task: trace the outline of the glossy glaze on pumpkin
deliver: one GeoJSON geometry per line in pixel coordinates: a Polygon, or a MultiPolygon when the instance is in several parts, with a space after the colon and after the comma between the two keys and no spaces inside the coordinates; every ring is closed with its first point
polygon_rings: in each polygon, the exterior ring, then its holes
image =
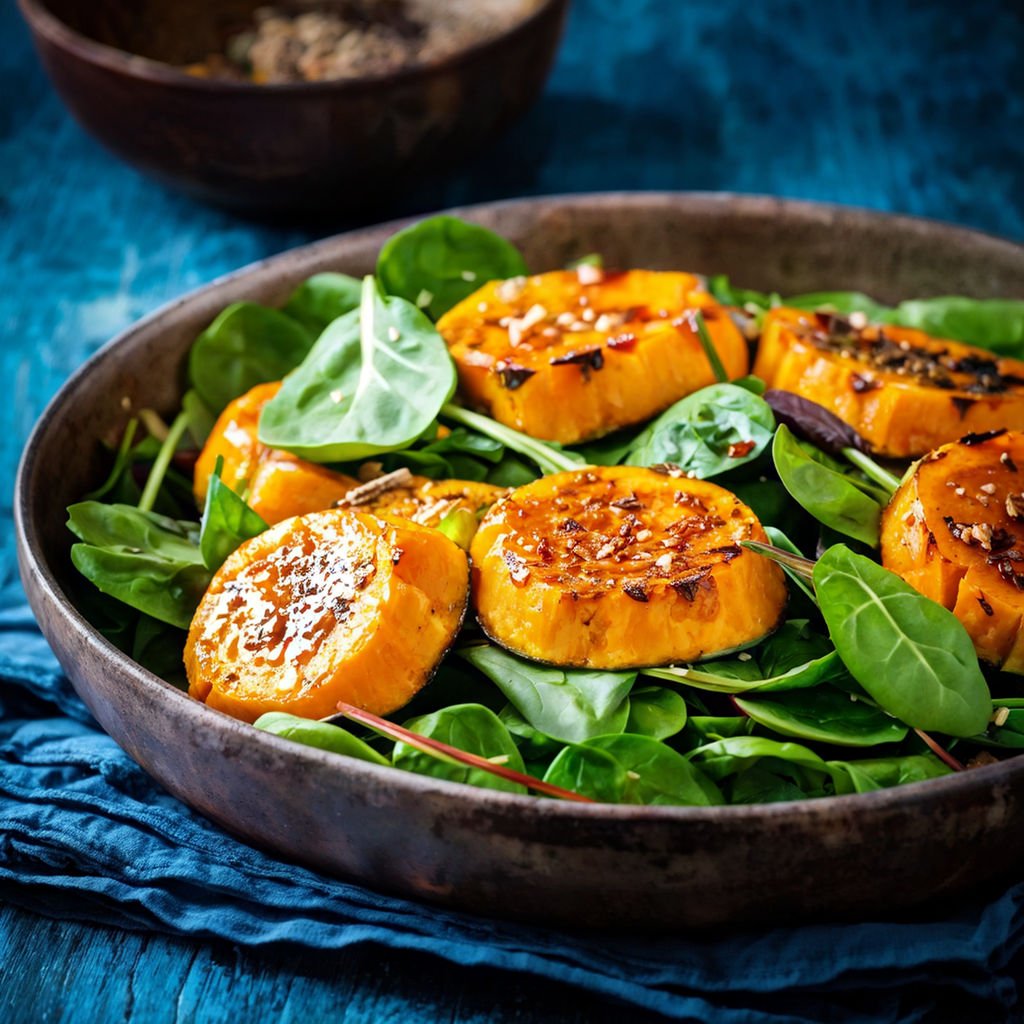
{"type": "Polygon", "coordinates": [[[1024,429],[1024,362],[994,356],[991,352],[956,342],[932,337],[916,329],[870,325],[855,326],[849,319],[779,307],[766,315],[753,371],[771,387],[796,393],[827,408],[857,430],[879,454],[899,458],[917,456],[968,433],[1004,428],[1024,429]]]}
{"type": "Polygon", "coordinates": [[[192,696],[237,718],[252,722],[266,711],[286,711],[303,717],[320,718],[333,714],[340,699],[380,715],[402,707],[425,684],[461,626],[468,594],[468,567],[465,553],[438,531],[405,523],[385,522],[373,516],[339,509],[285,520],[239,547],[216,573],[193,619],[184,655],[192,696]]]}
{"type": "Polygon", "coordinates": [[[498,643],[529,658],[556,664],[609,669],[686,662],[748,644],[776,627],[786,602],[786,588],[780,568],[740,547],[742,540],[765,540],[765,533],[752,511],[731,493],[709,482],[669,476],[638,467],[608,467],[551,475],[514,491],[486,514],[472,545],[474,605],[481,625],[498,643]]]}
{"type": "Polygon", "coordinates": [[[691,274],[640,270],[611,273],[584,266],[577,271],[560,271],[489,283],[444,315],[437,324],[458,367],[460,389],[465,399],[504,424],[538,438],[569,444],[647,420],[685,395],[716,380],[693,327],[692,310],[701,309],[717,351],[730,377],[742,376],[748,369],[747,343],[731,320],[691,274]]]}
{"type": "Polygon", "coordinates": [[[1024,635],[1021,630],[1024,613],[1024,434],[998,431],[988,435],[970,435],[959,441],[939,448],[918,462],[894,495],[882,518],[881,551],[883,564],[927,596],[951,610],[966,627],[982,659],[1009,672],[1024,673],[1024,635]]]}

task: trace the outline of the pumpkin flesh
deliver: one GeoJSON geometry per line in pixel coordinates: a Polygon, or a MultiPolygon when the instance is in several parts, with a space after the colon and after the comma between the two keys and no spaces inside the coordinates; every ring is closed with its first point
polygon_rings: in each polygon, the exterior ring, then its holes
{"type": "Polygon", "coordinates": [[[515,490],[486,514],[472,544],[474,606],[481,626],[497,643],[528,658],[559,665],[609,669],[640,667],[692,661],[753,643],[777,627],[786,602],[786,586],[779,566],[742,548],[741,541],[767,539],[753,512],[728,491],[709,482],[665,475],[640,467],[604,467],[551,475],[515,490]]]}
{"type": "Polygon", "coordinates": [[[966,628],[981,659],[1008,672],[1024,673],[1024,636],[1021,629],[1024,612],[1024,434],[997,431],[989,435],[968,435],[963,440],[942,446],[919,461],[898,488],[881,519],[881,562],[918,590],[953,612],[966,628]]]}
{"type": "Polygon", "coordinates": [[[427,681],[461,626],[468,595],[468,565],[465,553],[438,531],[406,523],[385,522],[373,516],[339,509],[285,520],[239,547],[216,573],[193,618],[184,654],[190,695],[230,715],[251,722],[267,711],[282,711],[310,719],[333,715],[340,700],[382,716],[402,707],[427,681]]]}
{"type": "Polygon", "coordinates": [[[916,457],[965,434],[1003,428],[1024,429],[1024,362],[995,356],[990,352],[957,342],[934,338],[916,329],[870,325],[855,327],[847,320],[827,314],[779,308],[766,314],[753,372],[772,388],[793,392],[824,406],[855,429],[878,454],[897,458],[916,457]]]}
{"type": "Polygon", "coordinates": [[[442,316],[437,325],[458,368],[460,390],[465,399],[504,424],[537,438],[568,444],[595,437],[650,419],[679,399],[717,379],[699,343],[691,312],[700,308],[718,354],[730,378],[745,375],[749,363],[746,341],[728,316],[691,274],[637,270],[613,273],[586,266],[578,271],[556,271],[524,278],[490,282],[442,316]]]}

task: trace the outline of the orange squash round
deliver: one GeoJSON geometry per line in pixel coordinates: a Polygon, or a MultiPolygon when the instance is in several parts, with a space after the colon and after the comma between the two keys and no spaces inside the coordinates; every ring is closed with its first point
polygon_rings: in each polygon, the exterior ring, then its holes
{"type": "Polygon", "coordinates": [[[767,539],[757,518],[735,495],[710,482],[669,476],[640,467],[606,467],[551,475],[515,490],[486,514],[472,544],[474,606],[481,626],[498,644],[529,658],[558,665],[615,669],[693,661],[753,643],[774,629],[780,620],[788,592],[779,566],[741,547],[741,541],[767,539]]]}
{"type": "Polygon", "coordinates": [[[924,594],[953,612],[966,628],[981,659],[1008,672],[1024,674],[1024,434],[998,430],[988,435],[969,435],[960,441],[942,446],[920,460],[907,475],[883,514],[881,528],[882,563],[924,594]]]}
{"type": "Polygon", "coordinates": [[[285,520],[239,547],[216,573],[193,618],[184,654],[190,694],[209,705],[250,723],[267,711],[282,711],[308,718],[329,717],[341,700],[380,715],[401,708],[426,683],[461,627],[468,596],[468,562],[464,551],[438,531],[345,510],[334,510],[285,520]]]}
{"type": "Polygon", "coordinates": [[[684,396],[716,380],[701,346],[690,314],[700,308],[718,354],[730,378],[744,375],[748,368],[747,343],[730,318],[691,274],[640,270],[611,273],[588,267],[489,283],[445,314],[437,323],[458,368],[460,389],[465,399],[504,424],[538,438],[569,444],[647,420],[684,396]]]}
{"type": "Polygon", "coordinates": [[[915,457],[968,433],[1003,428],[1024,429],[1024,362],[995,356],[990,352],[957,342],[934,338],[916,329],[871,325],[853,327],[848,320],[780,307],[767,313],[753,371],[771,387],[799,394],[827,408],[858,431],[878,454],[898,458],[915,457]]]}

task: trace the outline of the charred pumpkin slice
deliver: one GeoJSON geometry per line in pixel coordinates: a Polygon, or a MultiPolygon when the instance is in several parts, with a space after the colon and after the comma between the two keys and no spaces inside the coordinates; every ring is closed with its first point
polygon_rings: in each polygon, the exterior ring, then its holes
{"type": "Polygon", "coordinates": [[[924,594],[952,611],[968,630],[981,659],[1010,672],[1024,674],[1024,434],[996,431],[968,437],[941,447],[918,461],[897,490],[882,517],[881,548],[883,564],[924,594]]]}
{"type": "Polygon", "coordinates": [[[709,482],[672,477],[638,467],[607,467],[551,475],[513,491],[485,516],[472,545],[473,595],[478,618],[485,631],[500,645],[533,659],[562,665],[612,669],[691,661],[749,644],[776,628],[786,602],[786,587],[779,567],[739,546],[746,539],[764,539],[765,533],[752,511],[729,492],[709,482]]]}
{"type": "Polygon", "coordinates": [[[196,463],[194,482],[194,491],[200,507],[205,499],[209,478],[214,471],[218,457],[223,457],[222,479],[232,489],[245,494],[249,505],[270,525],[291,517],[330,508],[359,484],[353,478],[334,472],[285,452],[264,446],[257,439],[259,418],[263,408],[276,394],[280,387],[280,381],[257,386],[228,405],[218,419],[196,463]]]}
{"type": "Polygon", "coordinates": [[[895,457],[917,456],[968,433],[1001,428],[1024,429],[1024,362],[993,356],[990,352],[953,341],[937,339],[915,329],[861,325],[832,315],[781,308],[767,314],[753,371],[772,388],[794,392],[823,405],[857,430],[879,454],[895,457]]]}
{"type": "Polygon", "coordinates": [[[701,309],[720,358],[731,378],[748,371],[747,344],[723,308],[717,306],[692,274],[635,270],[612,273],[585,266],[578,271],[561,271],[489,283],[444,315],[438,324],[458,368],[460,390],[468,400],[504,424],[538,438],[565,443],[596,437],[650,418],[689,393],[716,380],[696,334],[691,311],[701,309]]]}
{"type": "Polygon", "coordinates": [[[410,475],[405,483],[369,497],[353,506],[350,492],[347,506],[428,526],[436,526],[450,513],[459,508],[465,509],[475,515],[481,514],[508,492],[508,488],[499,487],[482,482],[457,480],[436,480],[410,475]]]}
{"type": "Polygon", "coordinates": [[[468,566],[465,552],[438,531],[407,523],[399,524],[343,509],[288,519],[239,547],[216,573],[191,623],[185,653],[190,695],[237,718],[251,722],[267,711],[283,711],[309,718],[328,717],[342,700],[377,714],[386,714],[404,705],[425,684],[461,626],[468,595],[468,566]]]}

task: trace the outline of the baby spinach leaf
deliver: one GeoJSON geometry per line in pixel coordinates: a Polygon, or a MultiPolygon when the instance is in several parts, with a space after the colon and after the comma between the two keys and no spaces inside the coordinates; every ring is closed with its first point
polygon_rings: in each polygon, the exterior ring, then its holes
{"type": "Polygon", "coordinates": [[[686,757],[652,737],[641,735],[621,734],[594,738],[586,743],[587,747],[599,749],[612,756],[622,766],[627,775],[621,802],[649,805],[676,805],[709,806],[723,804],[724,800],[716,785],[686,757]]]}
{"type": "Polygon", "coordinates": [[[1000,299],[979,300],[956,296],[903,301],[889,315],[888,322],[902,326],[920,329],[935,336],[961,341],[1017,358],[1024,358],[1024,301],[1000,299]]]}
{"type": "Polygon", "coordinates": [[[314,336],[291,317],[281,311],[243,301],[227,307],[194,342],[189,357],[189,377],[192,388],[212,413],[217,414],[231,401],[259,384],[280,380],[303,361],[313,345],[314,336]]]}
{"type": "Polygon", "coordinates": [[[835,650],[827,637],[812,630],[807,619],[789,619],[758,648],[757,661],[765,678],[781,675],[817,659],[821,659],[835,650]]]}
{"type": "Polygon", "coordinates": [[[197,524],[178,521],[152,512],[144,512],[130,506],[89,501],[69,506],[68,528],[84,542],[72,546],[71,556],[74,566],[101,591],[156,619],[182,629],[187,629],[197,606],[210,580],[210,572],[202,562],[197,524]]]}
{"type": "Polygon", "coordinates": [[[890,309],[863,293],[843,291],[826,291],[824,292],[807,293],[785,298],[782,304],[792,308],[811,311],[819,309],[826,309],[843,316],[856,312],[862,312],[872,321],[883,322],[890,309]]]}
{"type": "Polygon", "coordinates": [[[498,465],[505,453],[505,447],[498,441],[462,427],[457,427],[444,436],[418,442],[417,446],[384,455],[381,460],[384,470],[389,472],[404,466],[420,475],[436,479],[455,479],[479,481],[487,477],[490,466],[498,465]]]}
{"type": "Polygon", "coordinates": [[[844,534],[872,546],[878,546],[881,505],[866,494],[843,474],[809,455],[799,444],[785,425],[780,425],[775,435],[772,452],[776,469],[783,484],[791,496],[816,519],[844,534]]]}
{"type": "Polygon", "coordinates": [[[720,784],[729,780],[726,790],[731,803],[773,802],[828,794],[835,791],[838,776],[844,785],[847,777],[842,769],[833,767],[808,748],[791,742],[781,742],[757,736],[738,736],[720,740],[684,755],[703,770],[708,777],[720,784]]]}
{"type": "Polygon", "coordinates": [[[626,463],[636,465],[674,464],[702,479],[712,477],[755,459],[770,443],[775,424],[771,409],[759,396],[735,384],[719,383],[702,389],[680,400],[659,416],[635,440],[626,457],[626,463]]]}
{"type": "Polygon", "coordinates": [[[579,469],[586,465],[583,457],[577,452],[564,448],[553,442],[545,442],[515,430],[484,415],[448,402],[441,408],[441,416],[467,427],[499,442],[512,451],[525,456],[535,463],[546,474],[579,469]]]}
{"type": "Polygon", "coordinates": [[[315,339],[333,320],[359,307],[362,283],[359,279],[340,273],[324,272],[315,275],[298,285],[282,308],[282,312],[294,319],[315,339]]]}
{"type": "Polygon", "coordinates": [[[386,766],[390,764],[388,760],[363,741],[342,727],[324,722],[306,719],[282,712],[269,712],[260,716],[254,723],[255,728],[298,743],[376,764],[386,766]]]}
{"type": "Polygon", "coordinates": [[[702,715],[689,717],[680,748],[691,750],[706,746],[719,740],[750,735],[755,725],[752,719],[741,715],[725,716],[715,716],[702,715]]]}
{"type": "Polygon", "coordinates": [[[756,307],[760,310],[764,310],[779,304],[778,296],[749,289],[740,288],[732,284],[728,275],[720,274],[709,278],[707,284],[708,290],[716,300],[724,305],[741,307],[752,306],[756,307]]]}
{"type": "Polygon", "coordinates": [[[536,730],[519,713],[513,705],[509,703],[499,711],[499,718],[516,740],[526,762],[534,763],[555,756],[564,746],[564,742],[553,739],[536,730]]]}
{"type": "MultiPolygon", "coordinates": [[[[445,708],[425,716],[414,718],[404,723],[405,728],[420,735],[437,740],[457,749],[491,760],[519,772],[524,772],[523,760],[507,728],[491,710],[479,704],[463,704],[445,708]]],[[[526,793],[525,787],[479,769],[438,759],[399,741],[395,746],[393,762],[396,767],[421,774],[482,787],[520,793],[526,793]]]]}
{"type": "Polygon", "coordinates": [[[626,768],[612,755],[598,748],[584,745],[570,745],[557,755],[543,776],[543,781],[556,785],[604,803],[622,803],[628,781],[626,768]]]}
{"type": "Polygon", "coordinates": [[[492,231],[448,215],[440,215],[423,220],[397,233],[386,242],[379,255],[376,272],[385,292],[413,303],[435,320],[490,280],[519,276],[527,272],[523,257],[513,245],[492,231]]]}
{"type": "Polygon", "coordinates": [[[984,731],[992,710],[991,698],[971,640],[962,624],[951,612],[919,593],[892,572],[839,544],[828,549],[814,566],[814,581],[822,612],[834,645],[851,674],[881,707],[911,727],[965,737],[984,731]]]}
{"type": "Polygon", "coordinates": [[[637,672],[613,672],[566,669],[534,663],[517,657],[495,646],[482,645],[463,648],[457,653],[495,683],[531,726],[547,736],[567,742],[581,743],[595,736],[623,732],[629,715],[629,692],[636,678],[637,672]]]}
{"type": "Polygon", "coordinates": [[[677,734],[685,727],[687,719],[687,709],[685,701],[678,692],[664,687],[649,687],[637,687],[631,691],[629,699],[630,709],[625,729],[627,733],[648,736],[658,740],[662,740],[677,734]]]}
{"type": "Polygon", "coordinates": [[[938,758],[931,754],[862,759],[851,761],[828,761],[829,767],[846,772],[849,782],[843,785],[840,774],[835,775],[838,793],[862,793],[943,776],[951,773],[951,769],[938,758]]]}
{"type": "Polygon", "coordinates": [[[182,398],[182,409],[186,416],[188,432],[194,445],[198,448],[202,447],[215,427],[216,418],[195,389],[189,389],[182,398]]]}
{"type": "Polygon", "coordinates": [[[216,571],[241,543],[258,535],[267,529],[268,525],[244,500],[221,480],[222,459],[218,458],[216,468],[209,480],[199,539],[200,550],[204,565],[212,572],[216,571]]]}
{"type": "Polygon", "coordinates": [[[901,741],[907,734],[908,729],[872,703],[857,699],[854,695],[832,687],[825,686],[810,690],[777,694],[770,698],[736,697],[735,704],[755,722],[774,732],[799,739],[845,746],[870,747],[880,744],[901,741]]]}
{"type": "Polygon", "coordinates": [[[428,429],[455,388],[455,370],[443,340],[423,314],[403,299],[381,296],[372,277],[364,279],[361,307],[336,320],[325,330],[302,365],[286,379],[277,395],[265,407],[260,418],[259,439],[267,446],[284,449],[316,462],[342,462],[407,447],[428,429]]]}

